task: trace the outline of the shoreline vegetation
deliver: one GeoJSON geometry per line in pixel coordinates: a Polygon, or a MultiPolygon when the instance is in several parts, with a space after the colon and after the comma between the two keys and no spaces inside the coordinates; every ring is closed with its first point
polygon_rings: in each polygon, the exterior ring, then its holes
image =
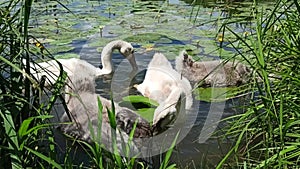
{"type": "Polygon", "coordinates": [[[299,63],[300,45],[298,28],[300,23],[300,7],[298,1],[289,1],[279,0],[272,11],[263,14],[264,8],[258,5],[254,6],[252,15],[255,20],[254,32],[245,39],[239,36],[225,24],[223,26],[224,31],[229,31],[237,38],[239,42],[231,45],[238,50],[241,46],[244,50],[239,52],[239,56],[249,63],[251,67],[255,70],[255,75],[261,79],[261,81],[255,81],[251,87],[253,94],[249,104],[243,109],[247,110],[243,113],[222,120],[229,122],[228,127],[222,130],[226,132],[226,137],[235,138],[231,150],[225,155],[223,159],[216,168],[298,168],[299,164],[299,124],[300,120],[299,115],[299,95],[300,80],[299,71],[300,70],[299,63]]]}
{"type": "MultiPolygon", "coordinates": [[[[244,112],[223,119],[227,125],[217,135],[222,138],[232,140],[232,147],[222,158],[214,168],[297,168],[300,164],[299,134],[300,114],[300,36],[299,32],[300,22],[300,3],[296,0],[290,1],[278,0],[273,10],[266,10],[254,1],[252,6],[250,18],[252,18],[251,30],[241,35],[232,30],[230,25],[242,21],[230,17],[222,18],[222,24],[216,37],[219,41],[220,51],[225,43],[235,49],[236,53],[231,59],[238,59],[249,65],[254,70],[252,83],[243,86],[243,92],[246,88],[250,95],[249,103],[243,107],[244,112]]],[[[170,157],[176,147],[175,140],[168,151],[160,156],[145,160],[134,158],[125,157],[107,152],[99,143],[90,144],[71,138],[66,147],[64,158],[60,155],[55,138],[56,124],[52,122],[53,116],[51,112],[57,101],[62,99],[62,105],[65,105],[61,92],[66,81],[67,75],[62,71],[58,79],[49,89],[45,90],[42,79],[39,83],[30,74],[29,63],[33,58],[54,59],[52,55],[39,39],[30,32],[30,20],[40,16],[32,16],[31,9],[35,1],[31,0],[11,0],[0,3],[0,69],[1,73],[0,88],[0,168],[127,168],[177,168],[176,163],[170,163],[170,157]],[[72,156],[75,146],[80,146],[87,155],[88,163],[76,164],[72,156]],[[48,99],[41,99],[40,95],[48,95],[48,99]],[[33,38],[36,43],[31,43],[33,38]],[[22,59],[27,61],[23,64],[22,59]],[[150,163],[146,160],[154,161],[150,163]]],[[[67,7],[61,2],[55,0],[55,3],[62,6],[68,11],[67,7]]],[[[191,15],[197,15],[196,6],[191,15]]],[[[202,24],[195,19],[194,24],[202,24]]]]}

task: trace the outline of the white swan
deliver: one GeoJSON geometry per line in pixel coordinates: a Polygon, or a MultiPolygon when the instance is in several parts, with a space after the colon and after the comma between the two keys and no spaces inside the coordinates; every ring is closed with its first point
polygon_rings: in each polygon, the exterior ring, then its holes
{"type": "Polygon", "coordinates": [[[31,69],[30,73],[31,72],[38,81],[40,81],[42,76],[46,76],[46,82],[45,86],[47,86],[54,83],[61,72],[60,65],[59,67],[58,61],[62,66],[63,70],[68,74],[68,77],[75,75],[79,72],[86,72],[86,76],[90,76],[96,78],[96,77],[112,73],[113,72],[112,57],[112,52],[117,48],[121,54],[127,59],[128,59],[133,69],[133,70],[137,70],[137,66],[134,54],[134,50],[131,44],[125,41],[121,40],[116,40],[107,44],[103,49],[101,55],[101,60],[103,67],[102,69],[98,68],[83,60],[75,58],[67,59],[62,59],[52,60],[35,64],[31,63],[30,65],[31,69]]]}
{"type": "Polygon", "coordinates": [[[237,86],[248,82],[251,71],[251,69],[241,63],[237,62],[229,62],[231,61],[226,62],[223,60],[205,61],[199,62],[195,62],[192,57],[188,55],[186,51],[182,51],[176,59],[176,70],[189,80],[192,83],[196,83],[200,82],[204,86],[214,86],[218,87],[233,86],[237,86]]]}
{"type": "Polygon", "coordinates": [[[147,72],[144,80],[141,84],[133,86],[143,95],[157,101],[161,105],[155,110],[153,122],[157,122],[154,120],[164,117],[171,112],[176,112],[176,108],[175,106],[178,101],[178,99],[182,93],[184,93],[186,102],[185,103],[185,108],[190,109],[193,103],[192,93],[192,88],[188,80],[180,75],[180,74],[173,69],[170,63],[164,55],[160,53],[155,53],[151,61],[148,66],[147,72]]]}

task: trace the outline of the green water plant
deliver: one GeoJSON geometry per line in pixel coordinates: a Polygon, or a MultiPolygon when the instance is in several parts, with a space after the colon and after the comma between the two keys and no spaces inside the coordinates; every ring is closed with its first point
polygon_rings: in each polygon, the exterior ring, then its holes
{"type": "Polygon", "coordinates": [[[137,111],[138,114],[140,115],[149,122],[151,123],[153,119],[155,109],[159,104],[155,101],[149,98],[143,96],[137,95],[130,95],[125,97],[121,100],[123,100],[120,104],[121,106],[125,106],[130,107],[130,105],[134,105],[133,106],[132,108],[137,111]]]}

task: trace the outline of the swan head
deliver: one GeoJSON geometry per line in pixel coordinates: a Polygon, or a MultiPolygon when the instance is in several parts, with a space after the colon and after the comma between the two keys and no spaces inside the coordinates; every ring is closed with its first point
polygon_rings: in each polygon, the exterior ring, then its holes
{"type": "Polygon", "coordinates": [[[101,53],[101,58],[102,66],[103,66],[99,74],[103,75],[104,74],[109,74],[113,72],[112,59],[112,54],[114,50],[118,50],[130,63],[133,69],[133,70],[137,70],[138,68],[136,63],[134,54],[134,50],[133,46],[129,43],[125,41],[121,40],[116,40],[108,43],[103,49],[101,53]]]}
{"type": "Polygon", "coordinates": [[[122,40],[123,44],[122,46],[121,44],[121,48],[119,50],[122,55],[129,61],[133,69],[133,70],[137,70],[138,68],[136,62],[134,53],[134,49],[132,45],[130,43],[123,41],[122,40]]]}
{"type": "Polygon", "coordinates": [[[185,111],[186,97],[185,95],[182,91],[177,101],[173,103],[163,103],[159,105],[156,109],[154,113],[153,122],[153,131],[154,135],[155,135],[162,132],[168,128],[173,125],[177,118],[178,117],[183,115],[184,117],[183,112],[185,115],[185,111]]]}

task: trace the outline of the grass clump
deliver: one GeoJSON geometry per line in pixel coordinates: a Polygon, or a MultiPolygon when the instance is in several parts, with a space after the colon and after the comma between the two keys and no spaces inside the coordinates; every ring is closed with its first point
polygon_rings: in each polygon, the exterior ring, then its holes
{"type": "Polygon", "coordinates": [[[33,0],[28,1],[8,1],[0,3],[0,58],[1,62],[0,67],[0,128],[0,168],[24,168],[29,167],[38,168],[50,166],[60,167],[55,161],[55,144],[52,129],[52,124],[48,122],[52,117],[50,113],[55,101],[60,95],[60,89],[64,86],[64,82],[67,77],[63,74],[61,75],[50,91],[51,95],[47,101],[42,101],[40,97],[43,92],[43,82],[35,79],[30,75],[29,64],[29,58],[40,57],[41,53],[39,55],[32,53],[30,39],[31,36],[28,29],[31,7],[33,0]],[[25,64],[21,61],[26,59],[25,64]]]}
{"type": "MultiPolygon", "coordinates": [[[[106,152],[99,141],[101,135],[95,136],[95,144],[90,144],[80,141],[78,141],[85,149],[89,156],[88,165],[82,164],[75,164],[69,153],[73,147],[66,147],[67,152],[62,160],[58,149],[56,139],[54,134],[55,130],[51,112],[58,98],[62,98],[61,92],[64,88],[67,77],[66,73],[62,71],[56,82],[50,86],[48,90],[44,90],[44,77],[39,81],[33,76],[28,63],[34,60],[46,60],[54,58],[41,41],[35,38],[31,33],[29,27],[32,3],[36,3],[32,0],[11,0],[0,3],[0,87],[0,168],[72,168],[76,167],[81,168],[136,168],[137,166],[141,168],[150,168],[148,164],[140,163],[135,158],[123,157],[118,154],[114,154],[106,152]],[[49,96],[42,99],[40,95],[49,96]]],[[[168,166],[170,154],[175,146],[173,144],[171,148],[166,154],[166,158],[162,163],[164,168],[171,168],[175,165],[168,166]]],[[[110,110],[110,120],[112,125],[115,124],[114,110],[110,110]]],[[[99,101],[99,114],[98,125],[101,126],[101,104],[99,101]]],[[[129,135],[132,140],[134,130],[129,135]]],[[[56,1],[52,3],[60,4],[64,7],[60,2],[56,1]]]]}
{"type": "Polygon", "coordinates": [[[236,36],[238,43],[232,43],[234,48],[239,49],[239,56],[247,60],[255,72],[256,78],[253,79],[254,82],[251,88],[253,92],[252,98],[244,113],[233,116],[227,119],[230,124],[226,131],[226,136],[234,138],[234,143],[232,148],[218,165],[217,168],[227,167],[260,168],[296,168],[299,164],[299,157],[300,151],[299,147],[300,135],[299,121],[300,104],[300,69],[299,65],[300,43],[299,39],[300,13],[299,1],[286,1],[282,0],[277,2],[275,8],[269,13],[262,15],[264,10],[258,6],[254,6],[253,17],[256,21],[251,34],[246,38],[239,36],[225,24],[223,29],[230,32],[236,36]]]}

